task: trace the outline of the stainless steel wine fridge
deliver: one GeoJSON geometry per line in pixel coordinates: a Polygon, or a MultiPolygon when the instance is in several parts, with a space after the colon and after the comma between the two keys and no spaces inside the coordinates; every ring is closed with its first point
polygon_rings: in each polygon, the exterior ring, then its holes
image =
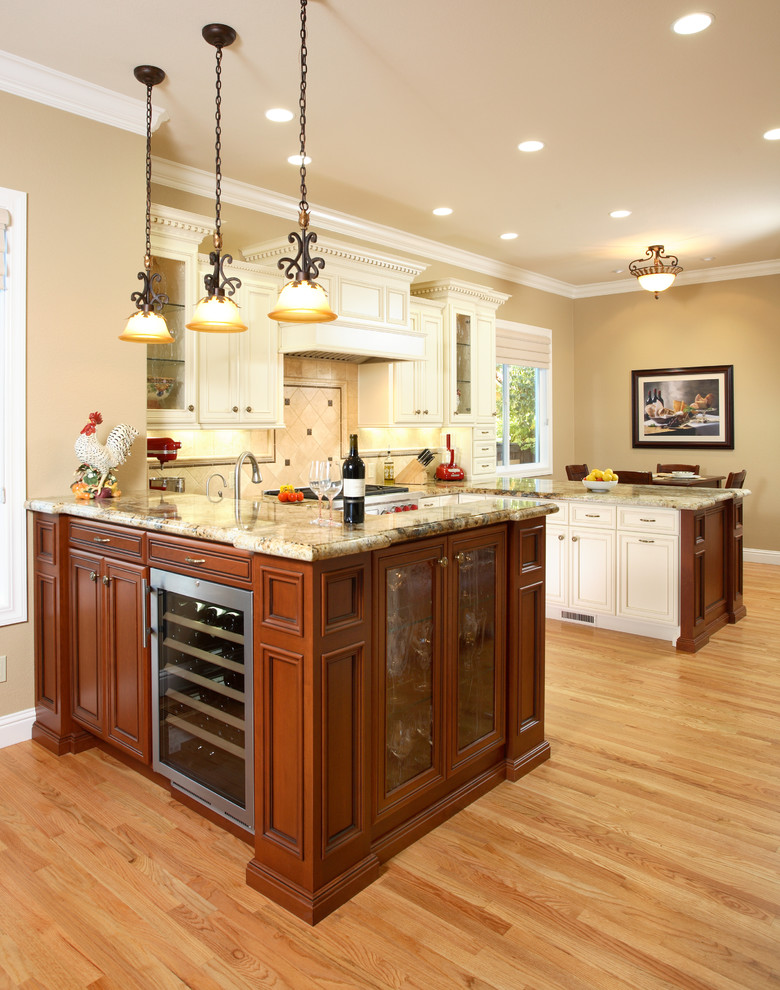
{"type": "Polygon", "coordinates": [[[253,830],[252,593],[152,568],[152,618],[153,768],[170,779],[174,786],[249,830],[253,830]]]}

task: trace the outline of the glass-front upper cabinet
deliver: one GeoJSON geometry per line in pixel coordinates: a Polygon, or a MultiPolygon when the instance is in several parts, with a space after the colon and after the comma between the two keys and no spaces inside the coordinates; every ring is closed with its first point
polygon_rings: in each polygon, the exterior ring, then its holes
{"type": "Polygon", "coordinates": [[[169,296],[162,312],[174,341],[169,344],[147,344],[147,425],[154,429],[174,427],[187,428],[198,424],[197,393],[197,358],[196,335],[185,328],[195,304],[204,292],[202,284],[198,285],[198,249],[202,240],[211,236],[212,222],[208,218],[152,205],[152,271],[162,276],[155,286],[155,292],[169,296]]]}
{"type": "Polygon", "coordinates": [[[452,412],[456,415],[470,417],[472,413],[472,384],[473,380],[472,357],[473,350],[472,329],[472,316],[467,313],[457,312],[454,319],[455,325],[455,345],[454,349],[455,365],[455,393],[452,412]]]}

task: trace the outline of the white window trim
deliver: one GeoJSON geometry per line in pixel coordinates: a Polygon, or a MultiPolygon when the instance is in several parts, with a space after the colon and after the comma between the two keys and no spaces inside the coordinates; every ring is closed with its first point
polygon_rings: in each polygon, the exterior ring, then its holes
{"type": "Polygon", "coordinates": [[[26,269],[27,247],[27,193],[0,187],[0,207],[9,211],[11,219],[7,232],[8,254],[7,291],[0,291],[0,306],[4,307],[4,323],[6,330],[0,342],[2,361],[0,365],[0,401],[3,405],[4,434],[0,449],[0,566],[3,570],[3,582],[0,586],[0,626],[27,621],[27,522],[24,502],[26,497],[26,269]],[[7,591],[2,595],[3,583],[7,591]]]}
{"type": "Polygon", "coordinates": [[[552,340],[552,331],[546,328],[499,319],[496,323],[497,329],[510,330],[545,337],[550,341],[550,366],[543,377],[543,384],[540,390],[543,394],[539,396],[539,417],[544,416],[546,423],[546,429],[540,436],[540,444],[541,448],[539,461],[533,463],[506,467],[497,465],[497,474],[503,477],[538,477],[552,474],[553,430],[553,388],[552,373],[553,369],[552,340]]]}

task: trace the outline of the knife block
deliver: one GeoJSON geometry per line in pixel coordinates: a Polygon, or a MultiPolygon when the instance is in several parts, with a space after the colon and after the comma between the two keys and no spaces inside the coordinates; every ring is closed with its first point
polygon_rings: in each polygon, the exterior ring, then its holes
{"type": "Polygon", "coordinates": [[[395,476],[395,482],[402,484],[426,484],[429,480],[426,468],[415,458],[395,476]]]}

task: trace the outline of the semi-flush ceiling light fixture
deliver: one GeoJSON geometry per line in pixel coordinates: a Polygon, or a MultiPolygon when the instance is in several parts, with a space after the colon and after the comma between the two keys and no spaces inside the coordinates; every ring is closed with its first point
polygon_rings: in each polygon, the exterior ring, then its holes
{"type": "Polygon", "coordinates": [[[293,231],[288,236],[289,244],[297,244],[298,249],[295,258],[281,258],[277,264],[289,280],[282,289],[274,309],[268,314],[271,319],[289,323],[314,323],[331,322],[337,318],[337,314],[331,310],[325,290],[316,281],[317,275],[325,265],[324,259],[310,256],[310,246],[317,242],[317,234],[309,229],[310,212],[307,199],[305,138],[306,122],[307,54],[306,13],[307,0],[301,0],[300,8],[301,30],[300,68],[301,73],[299,107],[300,111],[300,187],[299,220],[300,233],[293,231]]]}
{"type": "Polygon", "coordinates": [[[664,245],[651,245],[645,252],[649,262],[642,258],[632,261],[629,266],[629,270],[638,280],[641,287],[646,290],[654,293],[656,299],[658,299],[658,293],[670,287],[678,274],[684,270],[679,266],[677,256],[663,256],[664,245]]]}
{"type": "Polygon", "coordinates": [[[216,49],[216,131],[215,150],[216,154],[215,229],[213,237],[214,249],[208,257],[214,269],[203,278],[207,294],[196,305],[192,320],[187,325],[188,329],[201,332],[224,333],[241,332],[248,329],[240,317],[238,305],[230,298],[241,285],[239,277],[227,277],[223,269],[225,264],[232,264],[232,255],[222,255],[221,214],[221,74],[222,50],[236,40],[236,33],[233,28],[223,24],[208,24],[202,30],[203,38],[216,49]]]}
{"type": "Polygon", "coordinates": [[[144,65],[134,68],[135,78],[147,87],[146,115],[147,134],[146,147],[146,213],[144,270],[138,273],[138,277],[143,283],[143,289],[131,294],[131,299],[139,310],[129,318],[119,339],[127,342],[150,343],[169,343],[173,340],[161,311],[168,300],[168,296],[154,292],[154,284],[162,279],[160,275],[151,273],[150,216],[151,206],[151,158],[152,88],[164,80],[166,72],[155,66],[144,65]]]}

